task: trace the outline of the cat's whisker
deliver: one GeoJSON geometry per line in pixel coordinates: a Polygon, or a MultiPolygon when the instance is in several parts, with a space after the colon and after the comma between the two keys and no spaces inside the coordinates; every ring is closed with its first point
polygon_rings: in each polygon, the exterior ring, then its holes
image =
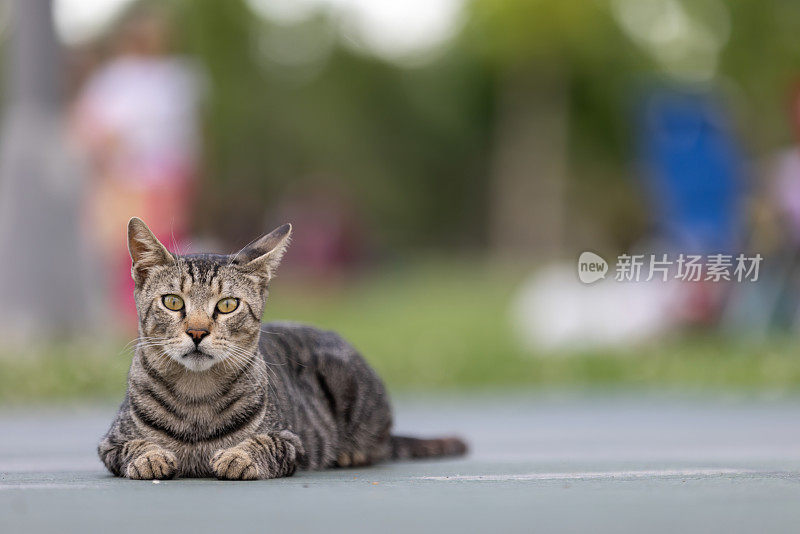
{"type": "Polygon", "coordinates": [[[126,344],[123,348],[123,351],[127,349],[138,342],[142,341],[157,340],[161,340],[165,338],[155,337],[140,336],[140,337],[135,338],[127,343],[126,344]]]}
{"type": "MultiPolygon", "coordinates": [[[[265,380],[266,377],[262,369],[252,368],[241,378],[244,378],[254,393],[257,393],[259,388],[266,381],[268,387],[271,387],[270,380],[265,380]]],[[[240,371],[245,368],[248,362],[244,355],[231,352],[226,360],[226,361],[230,360],[235,367],[235,371],[240,371]]],[[[252,354],[250,357],[254,357],[252,354]]]]}
{"type": "MultiPolygon", "coordinates": [[[[268,362],[264,357],[264,361],[266,365],[271,366],[282,366],[287,364],[285,363],[268,362]]],[[[245,351],[246,354],[252,354],[252,352],[239,346],[232,344],[232,347],[234,347],[239,350],[245,351]]]]}
{"type": "Polygon", "coordinates": [[[283,333],[270,331],[264,330],[264,329],[263,325],[260,329],[261,332],[264,333],[281,336],[283,335],[283,333]]]}
{"type": "MultiPolygon", "coordinates": [[[[270,369],[270,363],[262,358],[261,360],[266,366],[262,368],[254,367],[248,372],[248,378],[252,384],[255,379],[256,385],[266,382],[268,389],[272,390],[273,395],[277,395],[277,392],[272,384],[272,379],[278,380],[276,373],[270,369]],[[258,374],[253,376],[254,372],[258,374]]],[[[243,360],[245,366],[249,358],[258,357],[259,356],[232,344],[230,347],[233,358],[239,361],[243,360]]]]}
{"type": "MultiPolygon", "coordinates": [[[[242,368],[248,363],[250,358],[259,358],[259,355],[254,351],[249,351],[234,344],[229,344],[227,348],[230,359],[235,363],[240,364],[242,368]]],[[[251,381],[255,379],[257,384],[270,376],[269,362],[261,359],[267,367],[261,368],[257,366],[252,367],[248,373],[248,377],[251,381]]],[[[266,380],[268,387],[272,387],[271,380],[266,380]]],[[[277,379],[277,376],[272,372],[273,378],[277,379]]]]}
{"type": "Polygon", "coordinates": [[[139,343],[135,346],[124,349],[119,353],[121,354],[131,352],[135,352],[141,349],[152,347],[158,347],[162,346],[162,342],[148,342],[146,343],[139,343]]]}

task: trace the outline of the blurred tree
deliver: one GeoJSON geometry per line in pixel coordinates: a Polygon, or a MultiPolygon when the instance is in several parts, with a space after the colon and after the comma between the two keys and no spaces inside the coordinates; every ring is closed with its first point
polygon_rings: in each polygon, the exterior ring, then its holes
{"type": "Polygon", "coordinates": [[[182,24],[185,51],[199,56],[208,68],[211,90],[208,103],[206,180],[198,222],[201,229],[235,241],[253,233],[251,226],[288,191],[298,185],[334,185],[350,194],[375,241],[393,249],[459,243],[467,245],[481,244],[484,224],[483,191],[490,110],[489,76],[480,62],[456,48],[426,66],[404,68],[358,52],[343,44],[332,15],[323,13],[286,27],[256,16],[244,1],[175,0],[182,24]]]}
{"type": "Polygon", "coordinates": [[[17,0],[12,4],[14,21],[10,28],[9,58],[5,64],[6,95],[0,144],[0,261],[0,326],[5,341],[27,343],[59,336],[99,330],[98,313],[91,295],[99,289],[89,286],[92,263],[80,231],[80,203],[83,196],[83,176],[67,151],[62,120],[60,53],[53,29],[50,0],[17,0]]]}
{"type": "MultiPolygon", "coordinates": [[[[800,131],[792,133],[792,116],[799,116],[800,112],[790,107],[792,94],[800,83],[800,40],[797,36],[800,25],[800,2],[777,0],[762,2],[753,2],[746,0],[729,0],[723,4],[728,11],[730,29],[726,45],[721,50],[718,69],[724,80],[732,82],[731,104],[738,114],[737,118],[753,152],[761,153],[800,139],[800,131]]],[[[688,1],[687,5],[690,9],[694,5],[688,1]]]]}
{"type": "MultiPolygon", "coordinates": [[[[635,56],[629,55],[606,2],[591,0],[564,2],[556,0],[473,0],[470,4],[471,19],[467,40],[495,66],[499,85],[492,173],[492,191],[490,225],[491,245],[496,252],[506,255],[531,256],[545,260],[562,254],[567,236],[567,216],[570,139],[576,134],[571,125],[585,123],[582,114],[592,108],[576,110],[582,115],[574,116],[574,97],[593,98],[587,92],[609,96],[606,87],[620,85],[612,80],[631,70],[635,56]]],[[[608,130],[619,129],[619,116],[604,116],[608,130]]],[[[601,114],[616,102],[608,102],[593,111],[601,114]]],[[[615,132],[608,131],[604,134],[613,138],[615,132]]]]}

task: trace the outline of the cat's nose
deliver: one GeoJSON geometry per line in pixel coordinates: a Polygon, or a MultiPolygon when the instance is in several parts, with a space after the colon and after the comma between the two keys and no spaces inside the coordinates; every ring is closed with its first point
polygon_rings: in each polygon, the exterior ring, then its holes
{"type": "Polygon", "coordinates": [[[185,331],[193,340],[196,346],[210,333],[209,330],[203,329],[189,329],[185,331]]]}

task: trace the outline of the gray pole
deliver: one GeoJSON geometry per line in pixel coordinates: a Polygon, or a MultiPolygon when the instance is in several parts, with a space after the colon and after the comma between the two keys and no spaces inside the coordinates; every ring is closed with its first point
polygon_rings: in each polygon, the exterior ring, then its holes
{"type": "Polygon", "coordinates": [[[7,341],[24,343],[86,332],[95,311],[89,301],[88,269],[91,265],[80,229],[81,202],[84,198],[85,179],[76,162],[66,149],[61,86],[62,75],[61,54],[54,31],[51,0],[12,0],[10,7],[10,37],[6,67],[6,96],[0,129],[0,330],[7,341]]]}

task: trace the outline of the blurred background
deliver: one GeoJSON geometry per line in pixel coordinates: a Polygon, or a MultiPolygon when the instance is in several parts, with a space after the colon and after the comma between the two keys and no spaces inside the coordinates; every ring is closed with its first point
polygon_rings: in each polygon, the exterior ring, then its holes
{"type": "Polygon", "coordinates": [[[296,236],[269,297],[265,319],[296,320],[339,331],[363,352],[393,390],[560,387],[564,386],[795,389],[800,385],[798,262],[800,215],[800,4],[784,0],[405,0],[161,0],[7,0],[0,2],[3,104],[0,143],[0,403],[73,398],[117,399],[124,389],[136,324],[124,227],[131,216],[141,216],[170,250],[232,252],[281,223],[293,222],[296,236]],[[620,254],[762,254],[758,281],[615,283],[612,267],[620,254]],[[589,287],[577,281],[576,260],[583,251],[595,251],[612,265],[607,279],[589,287]]]}

